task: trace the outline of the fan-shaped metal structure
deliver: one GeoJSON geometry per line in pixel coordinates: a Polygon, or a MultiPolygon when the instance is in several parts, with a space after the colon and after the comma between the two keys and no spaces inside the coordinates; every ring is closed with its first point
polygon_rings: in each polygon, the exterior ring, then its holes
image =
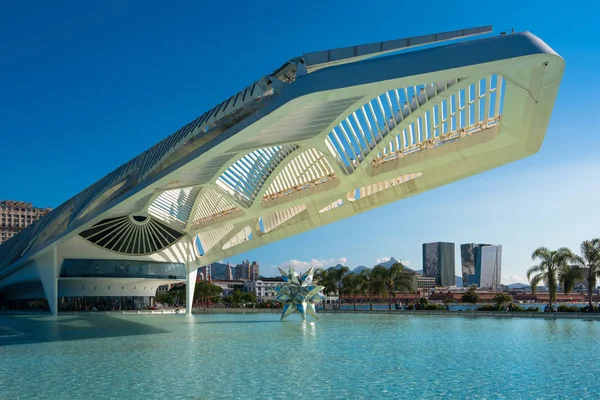
{"type": "Polygon", "coordinates": [[[23,296],[22,288],[40,281],[54,313],[57,309],[56,299],[76,290],[60,277],[60,265],[66,260],[97,259],[145,261],[167,265],[186,264],[190,289],[197,267],[396,201],[530,155],[540,150],[564,69],[564,60],[533,34],[492,35],[490,27],[481,27],[311,53],[294,58],[219,104],[63,204],[0,247],[0,288],[11,288],[9,296],[23,296]],[[486,35],[474,41],[469,38],[475,35],[486,35]]]}
{"type": "Polygon", "coordinates": [[[97,245],[103,248],[117,253],[133,255],[139,255],[152,254],[164,249],[172,245],[185,235],[178,231],[150,216],[142,215],[130,215],[121,217],[111,218],[102,221],[95,225],[91,228],[80,233],[80,236],[97,245]]]}

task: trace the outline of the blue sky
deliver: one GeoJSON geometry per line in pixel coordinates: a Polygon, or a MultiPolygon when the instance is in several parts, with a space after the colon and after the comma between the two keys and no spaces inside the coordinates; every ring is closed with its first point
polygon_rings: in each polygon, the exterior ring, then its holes
{"type": "Polygon", "coordinates": [[[407,260],[412,268],[421,268],[421,243],[430,241],[485,242],[503,244],[503,282],[523,281],[532,250],[538,246],[578,248],[580,241],[600,235],[598,170],[599,87],[597,76],[600,52],[594,25],[582,20],[583,3],[571,8],[545,1],[461,2],[460,7],[444,2],[410,2],[344,1],[312,3],[252,2],[170,2],[134,1],[81,2],[77,1],[3,2],[0,14],[0,91],[2,180],[0,198],[33,201],[36,205],[55,207],[227,97],[297,55],[306,52],[489,24],[496,30],[530,30],[565,58],[567,66],[544,145],[538,155],[259,249],[229,260],[235,262],[248,258],[261,262],[263,275],[275,274],[275,265],[333,265],[339,260],[350,266],[367,265],[391,256],[407,260]]]}

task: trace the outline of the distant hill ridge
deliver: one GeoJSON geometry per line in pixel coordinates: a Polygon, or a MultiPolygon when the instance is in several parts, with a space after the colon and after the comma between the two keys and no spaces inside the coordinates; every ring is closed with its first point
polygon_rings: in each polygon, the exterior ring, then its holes
{"type": "MultiPolygon", "coordinates": [[[[396,263],[401,263],[403,262],[398,260],[392,257],[388,261],[382,262],[375,265],[374,267],[379,265],[383,266],[388,269],[396,263]]],[[[362,273],[363,271],[373,269],[365,266],[359,266],[350,271],[351,273],[356,274],[362,273]]],[[[455,274],[455,286],[459,287],[463,287],[462,277],[455,274]]],[[[405,271],[412,272],[416,273],[423,276],[423,270],[414,270],[406,266],[404,268],[405,271]]],[[[338,264],[332,268],[338,269],[342,267],[342,264],[338,264]]]]}

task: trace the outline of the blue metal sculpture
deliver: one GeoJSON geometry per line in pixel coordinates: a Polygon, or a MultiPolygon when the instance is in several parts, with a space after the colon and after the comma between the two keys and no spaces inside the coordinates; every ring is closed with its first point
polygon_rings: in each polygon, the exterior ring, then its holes
{"type": "Polygon", "coordinates": [[[313,284],[314,267],[311,267],[308,271],[300,275],[291,268],[286,272],[279,268],[284,284],[279,287],[272,288],[276,295],[275,300],[281,302],[283,306],[283,310],[281,316],[281,320],[283,320],[295,311],[299,312],[304,321],[307,313],[317,319],[315,307],[315,303],[323,300],[323,295],[320,293],[324,287],[313,284]]]}

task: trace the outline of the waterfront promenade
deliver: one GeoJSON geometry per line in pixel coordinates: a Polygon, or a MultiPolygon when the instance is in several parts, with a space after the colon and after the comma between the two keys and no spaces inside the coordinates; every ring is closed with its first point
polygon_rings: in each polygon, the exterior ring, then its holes
{"type": "MultiPolygon", "coordinates": [[[[485,317],[508,318],[521,318],[566,319],[600,320],[600,313],[570,312],[516,312],[494,311],[460,311],[412,310],[403,311],[393,310],[345,310],[328,309],[324,310],[318,310],[316,314],[394,314],[400,316],[435,316],[458,317],[470,318],[485,317]]],[[[282,309],[254,308],[193,308],[193,314],[245,314],[280,313],[282,309]]]]}
{"type": "MultiPolygon", "coordinates": [[[[318,310],[317,314],[374,314],[378,315],[391,314],[402,316],[431,316],[476,318],[480,317],[507,318],[569,319],[594,320],[600,320],[600,313],[570,312],[516,312],[494,311],[460,311],[414,310],[401,311],[395,310],[376,310],[328,309],[326,310],[318,310]]],[[[274,308],[193,308],[192,313],[195,314],[280,314],[282,309],[274,308]]],[[[137,315],[171,315],[178,314],[175,309],[164,309],[160,310],[138,310],[116,311],[101,311],[95,312],[73,311],[61,312],[61,315],[137,315]]],[[[9,311],[0,311],[0,315],[47,315],[47,312],[43,311],[26,310],[20,311],[13,310],[9,311]]],[[[180,309],[180,314],[184,315],[184,311],[180,309]]]]}

